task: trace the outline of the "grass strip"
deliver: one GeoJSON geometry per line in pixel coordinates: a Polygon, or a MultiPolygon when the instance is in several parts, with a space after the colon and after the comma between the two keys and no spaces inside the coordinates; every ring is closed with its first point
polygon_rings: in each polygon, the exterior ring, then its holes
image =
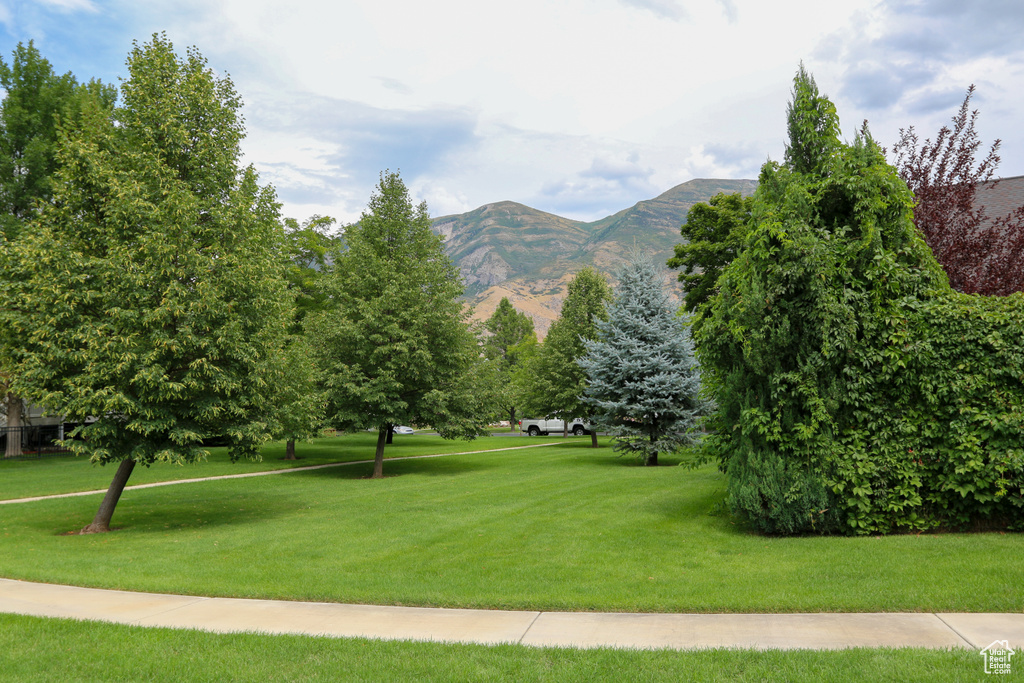
{"type": "Polygon", "coordinates": [[[833,651],[784,651],[706,650],[696,651],[532,648],[518,645],[489,646],[245,634],[221,634],[0,614],[0,678],[13,681],[171,681],[237,681],[260,680],[317,681],[355,680],[360,681],[684,681],[887,681],[898,680],[963,681],[984,679],[981,659],[976,651],[964,650],[891,649],[853,649],[833,651]]]}

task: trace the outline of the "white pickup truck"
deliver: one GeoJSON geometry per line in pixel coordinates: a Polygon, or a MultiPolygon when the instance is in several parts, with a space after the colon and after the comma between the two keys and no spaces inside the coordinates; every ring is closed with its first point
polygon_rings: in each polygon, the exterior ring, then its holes
{"type": "MultiPolygon", "coordinates": [[[[519,422],[520,430],[531,436],[544,435],[551,433],[564,433],[565,429],[565,423],[560,419],[540,419],[536,420],[530,419],[524,419],[519,422]]],[[[587,433],[591,425],[578,417],[569,421],[567,430],[576,436],[581,436],[587,433]]]]}

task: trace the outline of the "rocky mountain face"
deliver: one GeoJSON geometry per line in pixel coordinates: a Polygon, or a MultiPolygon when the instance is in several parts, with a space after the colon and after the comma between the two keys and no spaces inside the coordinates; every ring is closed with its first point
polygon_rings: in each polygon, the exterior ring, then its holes
{"type": "MultiPolygon", "coordinates": [[[[673,253],[673,246],[681,241],[680,228],[691,206],[720,192],[750,194],[756,189],[756,181],[697,179],[677,186],[651,200],[646,200],[606,218],[588,223],[568,219],[512,202],[488,204],[468,213],[440,217],[434,220],[433,228],[445,237],[446,250],[459,268],[466,283],[466,297],[475,309],[474,319],[487,319],[503,297],[508,297],[515,307],[533,317],[539,337],[543,337],[552,321],[558,317],[567,284],[577,270],[589,265],[610,276],[635,245],[652,254],[656,261],[664,263],[673,253]]],[[[675,283],[675,271],[666,274],[666,286],[675,283]]]]}

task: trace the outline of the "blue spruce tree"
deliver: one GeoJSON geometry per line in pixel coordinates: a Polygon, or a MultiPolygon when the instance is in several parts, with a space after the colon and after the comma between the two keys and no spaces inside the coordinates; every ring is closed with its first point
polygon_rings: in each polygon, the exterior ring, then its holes
{"type": "Polygon", "coordinates": [[[662,275],[649,258],[636,252],[617,274],[619,281],[607,321],[598,323],[598,340],[586,342],[587,354],[578,362],[588,376],[588,387],[583,400],[594,407],[595,423],[616,437],[615,451],[633,453],[647,465],[658,465],[658,453],[669,453],[693,441],[691,431],[701,410],[699,369],[688,327],[675,313],[662,287],[662,275]]]}

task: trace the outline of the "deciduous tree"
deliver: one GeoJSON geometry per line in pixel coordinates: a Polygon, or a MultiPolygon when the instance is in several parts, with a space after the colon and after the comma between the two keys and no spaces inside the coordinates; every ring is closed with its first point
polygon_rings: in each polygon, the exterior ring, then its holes
{"type": "Polygon", "coordinates": [[[319,283],[320,278],[337,257],[343,247],[343,235],[332,232],[337,220],[328,216],[314,215],[301,224],[290,218],[284,220],[286,261],[285,277],[292,292],[295,296],[295,320],[291,331],[295,334],[301,334],[303,319],[308,312],[326,310],[332,307],[333,303],[323,290],[319,283]]]}
{"type": "Polygon", "coordinates": [[[669,268],[684,268],[677,278],[683,283],[686,292],[684,302],[685,308],[692,313],[714,293],[718,278],[723,268],[735,258],[742,246],[751,221],[752,197],[743,197],[738,193],[732,194],[718,193],[706,203],[697,203],[689,210],[686,221],[682,226],[681,233],[686,242],[674,246],[675,255],[668,262],[669,268]]]}
{"type": "Polygon", "coordinates": [[[329,419],[344,429],[378,429],[373,478],[383,477],[383,455],[388,434],[396,424],[431,425],[445,438],[474,438],[481,425],[481,406],[472,392],[472,367],[479,357],[479,343],[467,324],[468,312],[459,299],[464,289],[458,271],[443,250],[441,238],[433,232],[425,203],[415,208],[398,173],[385,172],[360,221],[346,230],[346,248],[324,279],[324,290],[336,303],[336,309],[307,315],[307,329],[315,341],[329,403],[329,419]]]}
{"type": "Polygon", "coordinates": [[[521,400],[513,379],[516,368],[523,362],[525,349],[536,344],[533,320],[525,314],[516,310],[507,297],[503,297],[495,311],[485,324],[486,329],[491,333],[484,341],[484,347],[487,358],[496,364],[491,377],[495,383],[495,397],[509,419],[511,430],[515,430],[517,405],[521,400]]]}
{"type": "Polygon", "coordinates": [[[662,274],[647,256],[637,251],[617,273],[618,283],[608,313],[608,320],[597,323],[598,339],[585,342],[586,355],[578,361],[588,379],[583,401],[591,406],[594,423],[605,427],[616,439],[615,450],[634,454],[647,465],[658,465],[658,453],[669,453],[693,441],[690,433],[701,411],[700,374],[686,320],[677,317],[662,286],[662,274]]]}
{"type": "MultiPolygon", "coordinates": [[[[564,437],[568,435],[568,421],[576,417],[588,417],[592,407],[582,400],[586,384],[586,374],[577,362],[585,353],[584,341],[597,339],[597,322],[607,319],[606,305],[611,298],[611,290],[603,275],[588,266],[579,271],[569,284],[559,319],[553,323],[544,341],[518,374],[520,383],[523,388],[525,409],[538,416],[557,416],[565,421],[564,437]]],[[[592,435],[593,445],[597,445],[595,431],[592,435]]]]}
{"type": "Polygon", "coordinates": [[[1000,160],[998,153],[1000,141],[994,141],[982,159],[977,158],[982,144],[974,127],[979,112],[969,107],[975,88],[971,85],[951,126],[942,126],[935,138],[921,142],[913,127],[901,129],[899,141],[893,147],[893,162],[902,178],[915,194],[914,221],[946,272],[953,288],[966,293],[1005,295],[1024,290],[1024,207],[1018,207],[1004,215],[991,215],[978,199],[980,189],[990,196],[997,191],[999,181],[993,177],[1000,160]]]}
{"type": "Polygon", "coordinates": [[[127,60],[129,75],[122,87],[122,103],[111,115],[97,104],[86,107],[80,121],[61,132],[53,198],[14,249],[19,284],[8,292],[13,303],[1,316],[24,340],[16,386],[29,397],[75,421],[97,420],[75,432],[71,448],[100,464],[120,463],[95,519],[82,533],[107,531],[116,503],[135,465],[161,461],[187,463],[206,457],[203,440],[217,435],[227,439],[232,457],[258,457],[258,448],[270,435],[270,383],[291,313],[280,266],[282,234],[274,191],[258,185],[255,170],[239,166],[244,128],[238,110],[242,104],[229,79],[216,77],[195,48],[179,59],[168,39],[156,34],[149,43],[134,46],[127,60]]]}
{"type": "MultiPolygon", "coordinates": [[[[57,75],[30,40],[27,46],[21,43],[14,49],[10,65],[0,57],[0,88],[6,93],[0,104],[0,253],[6,251],[18,238],[42,205],[51,198],[56,159],[58,129],[61,124],[70,125],[80,117],[83,104],[91,99],[105,109],[113,107],[117,90],[96,81],[81,85],[72,74],[57,75]]],[[[8,329],[0,330],[0,400],[4,401],[8,427],[21,427],[23,399],[7,390],[8,378],[19,374],[13,358],[21,340],[8,329]]],[[[15,456],[21,453],[21,440],[15,432],[8,435],[5,456],[15,456]]],[[[0,279],[9,278],[13,271],[9,268],[0,268],[0,279]]]]}

